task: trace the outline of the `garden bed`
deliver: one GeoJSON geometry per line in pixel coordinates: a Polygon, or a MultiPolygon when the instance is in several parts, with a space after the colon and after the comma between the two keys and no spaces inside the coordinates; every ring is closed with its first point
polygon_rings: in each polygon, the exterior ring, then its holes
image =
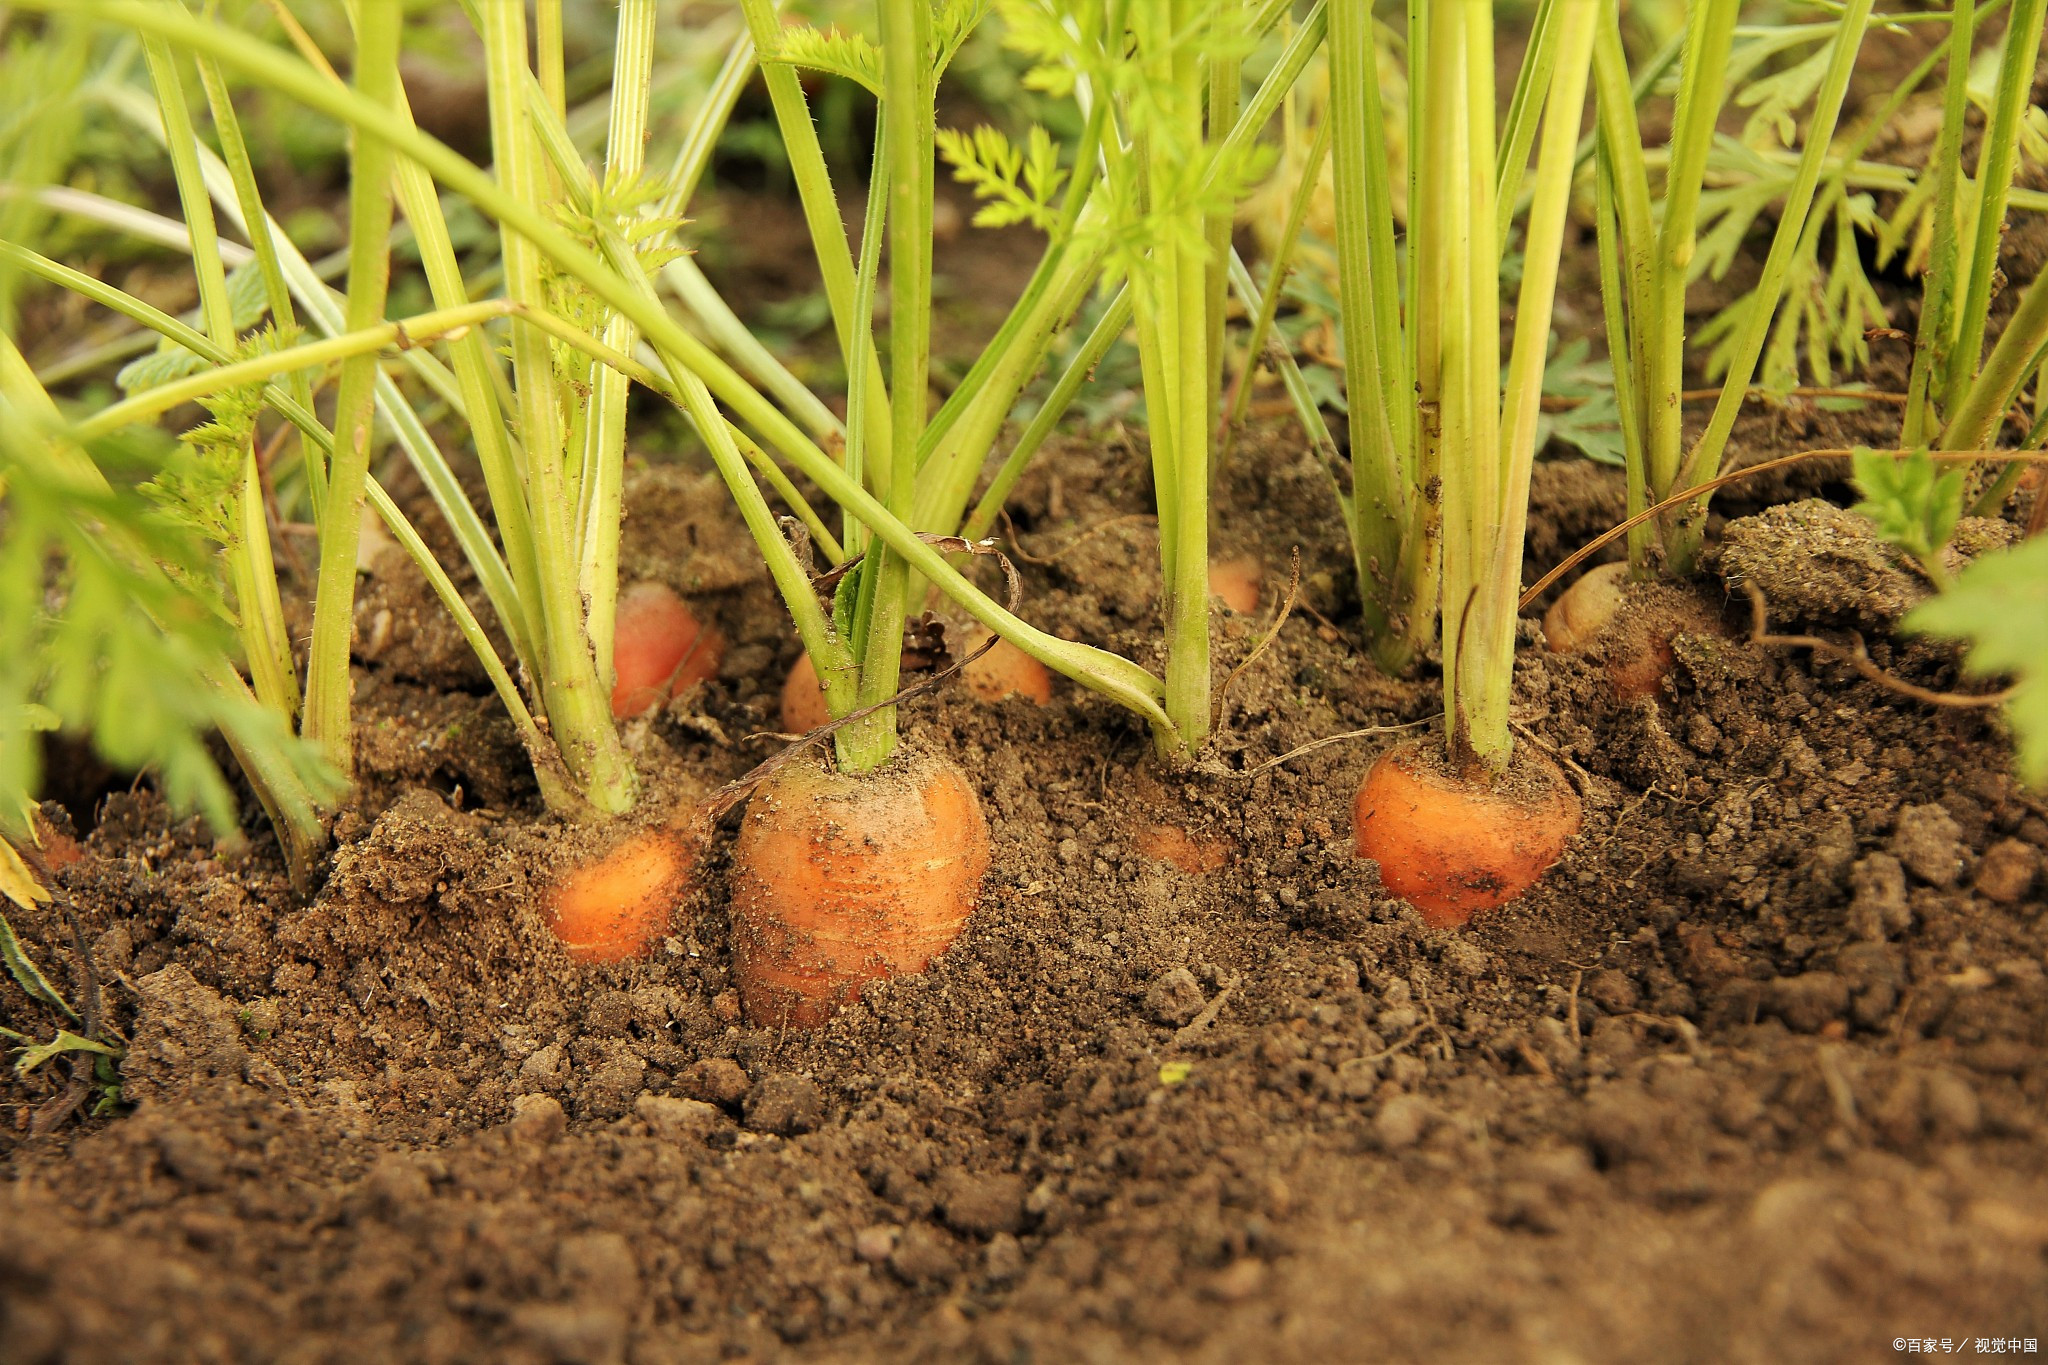
{"type": "MultiPolygon", "coordinates": [[[[1884,1359],[1899,1338],[2040,1337],[2048,1325],[2048,1163],[2042,1159],[2048,808],[2017,785],[1995,721],[1900,700],[1835,662],[1746,642],[1747,601],[1700,581],[1727,630],[1682,636],[1661,695],[1618,704],[1592,660],[1523,649],[1515,710],[1526,739],[1563,759],[1586,800],[1585,829],[1539,888],[1461,934],[1428,930],[1351,851],[1350,793],[1385,737],[1341,742],[1245,775],[1310,740],[1434,715],[1436,686],[1384,680],[1345,633],[1343,530],[1293,426],[1260,429],[1219,493],[1220,552],[1256,554],[1269,568],[1260,612],[1218,619],[1218,683],[1268,630],[1300,542],[1305,603],[1225,696],[1220,738],[1194,770],[1160,768],[1137,721],[1063,683],[1049,706],[975,703],[956,685],[906,707],[905,733],[961,763],[991,816],[995,867],[967,933],[923,978],[882,984],[815,1034],[748,1028],[731,982],[721,852],[653,958],[616,969],[570,963],[540,921],[539,894],[570,827],[539,816],[514,736],[400,567],[369,583],[358,618],[363,802],[318,898],[297,904],[268,836],[234,857],[143,789],[107,796],[54,905],[16,919],[31,950],[82,996],[80,940],[131,1048],[123,1072],[132,1115],[30,1130],[63,1081],[0,1084],[0,1361],[1338,1360],[1884,1359]],[[1159,823],[1185,830],[1184,869],[1142,852],[1159,823]]],[[[664,579],[709,607],[733,642],[720,679],[628,735],[663,812],[752,767],[795,641],[703,476],[659,464],[631,481],[624,576],[664,579]]],[[[1012,500],[1028,614],[1054,632],[1126,651],[1158,637],[1143,459],[1116,438],[1066,441],[1012,500]]],[[[1620,476],[1562,463],[1539,469],[1532,556],[1541,568],[1614,519],[1620,476]]],[[[1776,610],[1775,627],[1864,628],[1882,665],[1935,688],[1955,683],[1951,651],[1889,639],[1882,584],[1845,576],[1833,609],[1776,610]]],[[[31,1008],[6,982],[0,1016],[31,1008]]]]}

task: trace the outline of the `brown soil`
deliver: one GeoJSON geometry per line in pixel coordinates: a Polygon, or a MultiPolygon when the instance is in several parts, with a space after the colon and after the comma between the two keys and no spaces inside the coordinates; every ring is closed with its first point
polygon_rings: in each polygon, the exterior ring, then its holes
{"type": "MultiPolygon", "coordinates": [[[[770,1033],[742,1023],[730,967],[723,845],[655,957],[624,969],[571,964],[542,925],[541,888],[576,839],[537,811],[512,738],[488,697],[455,690],[454,651],[390,570],[391,652],[363,663],[365,800],[317,900],[296,904],[268,839],[228,854],[144,790],[109,797],[56,906],[17,918],[31,949],[79,996],[74,918],[129,1050],[125,1114],[30,1132],[65,1075],[0,1081],[0,1361],[1368,1360],[1829,1360],[1881,1358],[1896,1337],[2048,1336],[2044,807],[2015,786],[1995,720],[1905,704],[1830,661],[1683,633],[1658,697],[1615,703],[1594,659],[1524,652],[1518,716],[1583,788],[1587,825],[1556,873],[1464,934],[1429,931],[1350,851],[1350,794],[1384,738],[1338,745],[1247,775],[1306,740],[1433,714],[1435,686],[1380,678],[1344,634],[1344,553],[1321,474],[1285,431],[1256,439],[1233,468],[1218,548],[1284,566],[1301,525],[1309,606],[1231,689],[1211,757],[1190,772],[1161,768],[1132,720],[1062,682],[1050,706],[975,703],[957,686],[908,707],[906,728],[968,771],[992,823],[995,865],[965,936],[921,979],[879,984],[819,1033],[770,1033]],[[1219,870],[1190,873],[1144,855],[1162,821],[1232,854],[1219,870]]],[[[636,476],[627,564],[689,593],[734,641],[721,677],[629,731],[651,785],[650,812],[752,766],[794,644],[704,476],[659,466],[636,476]]],[[[1069,442],[1025,481],[1014,506],[1033,613],[1055,629],[1124,650],[1156,630],[1143,460],[1117,442],[1069,442]]],[[[1874,633],[1874,656],[1923,684],[1952,685],[1951,656],[1874,633]]],[[[1255,644],[1268,619],[1218,613],[1219,679],[1255,644]]],[[[1871,616],[1851,585],[1796,618],[1824,626],[1871,616]]],[[[45,1036],[54,1021],[5,983],[0,1022],[45,1036]]],[[[1557,476],[1601,508],[1611,489],[1557,476]]]]}

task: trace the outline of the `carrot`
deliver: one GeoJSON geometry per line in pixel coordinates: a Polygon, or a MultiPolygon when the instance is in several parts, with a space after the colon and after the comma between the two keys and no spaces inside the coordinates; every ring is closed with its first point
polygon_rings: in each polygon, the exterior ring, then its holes
{"type": "Polygon", "coordinates": [[[1607,629],[1620,609],[1629,565],[1624,561],[1597,566],[1581,576],[1563,592],[1546,612],[1542,621],[1547,647],[1553,652],[1578,652],[1585,649],[1607,629]]]}
{"type": "MultiPolygon", "coordinates": [[[[1052,688],[1051,674],[1044,666],[1007,641],[999,641],[987,653],[966,664],[961,673],[971,694],[983,701],[994,702],[1018,695],[1039,705],[1050,704],[1052,688]]],[[[826,723],[831,718],[809,654],[800,654],[785,680],[779,702],[780,725],[785,732],[802,734],[826,723]]],[[[960,652],[971,653],[986,637],[986,632],[969,631],[960,652]]]]}
{"type": "MultiPolygon", "coordinates": [[[[1042,706],[1050,703],[1052,692],[1051,674],[1046,667],[1007,640],[999,640],[987,652],[967,663],[961,671],[969,691],[980,700],[993,703],[1011,696],[1018,696],[1042,706]]],[[[971,654],[987,637],[987,632],[973,629],[964,638],[960,653],[971,654]]]]}
{"type": "Polygon", "coordinates": [[[786,678],[780,694],[779,712],[781,728],[787,733],[802,734],[827,723],[831,718],[823,691],[809,653],[800,653],[786,678]]]}
{"type": "Polygon", "coordinates": [[[1235,850],[1228,840],[1217,838],[1198,838],[1180,826],[1167,823],[1150,823],[1140,829],[1136,842],[1141,854],[1151,860],[1166,863],[1189,875],[1204,875],[1218,871],[1228,864],[1235,850]]]}
{"type": "Polygon", "coordinates": [[[642,715],[696,683],[716,676],[725,652],[725,640],[715,628],[704,625],[672,589],[658,582],[641,582],[622,590],[617,603],[614,654],[615,681],[611,699],[613,717],[620,720],[642,715]]]}
{"type": "Polygon", "coordinates": [[[989,831],[973,789],[957,766],[937,755],[902,753],[880,770],[854,777],[805,762],[790,762],[771,774],[753,794],[733,850],[731,878],[735,974],[746,1016],[760,1027],[813,1027],[822,1023],[873,979],[918,972],[954,941],[975,905],[990,858],[989,831]]]}
{"type": "Polygon", "coordinates": [[[667,930],[671,914],[696,860],[697,843],[683,834],[660,828],[644,830],[623,840],[599,858],[578,864],[554,882],[546,901],[548,923],[570,956],[578,961],[597,963],[618,962],[638,956],[667,930]]]}
{"type": "Polygon", "coordinates": [[[1547,647],[1553,653],[1586,653],[1604,656],[1607,676],[1615,695],[1625,702],[1657,695],[1675,663],[1674,640],[1680,633],[1727,633],[1717,613],[1697,596],[1673,585],[1645,584],[1630,587],[1626,562],[1598,566],[1580,577],[1552,604],[1542,620],[1547,647]]]}
{"type": "Polygon", "coordinates": [[[1378,862],[1383,886],[1412,903],[1432,928],[1461,927],[1476,912],[1501,905],[1526,891],[1555,863],[1579,827],[1582,814],[1578,797],[1555,764],[1524,746],[1517,749],[1507,776],[1493,782],[1449,771],[1436,742],[1417,739],[1388,750],[1375,762],[1358,789],[1354,805],[1354,838],[1357,854],[1378,862]]]}
{"type": "Polygon", "coordinates": [[[1245,556],[1224,560],[1211,561],[1209,572],[1209,584],[1211,595],[1222,600],[1229,609],[1241,615],[1248,615],[1257,611],[1260,602],[1263,573],[1263,566],[1256,557],[1245,556]]]}

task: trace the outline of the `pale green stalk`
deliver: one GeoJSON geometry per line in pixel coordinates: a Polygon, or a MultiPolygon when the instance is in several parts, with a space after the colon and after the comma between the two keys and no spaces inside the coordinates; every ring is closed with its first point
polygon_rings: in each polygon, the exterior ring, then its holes
{"type": "MultiPolygon", "coordinates": [[[[2011,406],[2039,362],[2042,347],[2048,344],[2048,271],[2043,271],[2028,285],[1989,356],[1941,433],[1940,444],[1946,450],[1990,449],[2011,406]]],[[[1971,509],[1975,515],[1995,514],[1997,503],[1971,509]]]]}
{"type": "MultiPolygon", "coordinates": [[[[882,120],[887,149],[887,177],[870,192],[888,192],[887,226],[890,275],[890,439],[886,454],[887,480],[878,484],[893,515],[914,525],[918,446],[926,421],[929,380],[935,113],[931,8],[924,0],[881,0],[883,74],[882,120]]],[[[856,774],[872,770],[893,754],[897,736],[895,707],[882,705],[899,690],[902,632],[912,583],[906,566],[891,552],[872,550],[861,568],[869,612],[858,647],[860,670],[857,706],[882,708],[835,731],[835,747],[841,770],[856,774]]]]}
{"type": "MultiPolygon", "coordinates": [[[[1846,0],[1807,132],[1796,177],[1787,198],[1756,288],[1752,311],[1733,350],[1721,393],[1706,428],[1681,467],[1673,487],[1687,487],[1719,475],[1724,449],[1762,353],[1832,140],[1872,7],[1871,0],[1846,0]]],[[[1707,496],[1687,507],[1665,536],[1670,567],[1679,574],[1691,571],[1705,534],[1707,496]]],[[[1661,396],[1646,395],[1645,403],[1661,401],[1661,396]]]]}
{"type": "Polygon", "coordinates": [[[1016,483],[1039,448],[1058,425],[1081,388],[1113,344],[1130,325],[1133,309],[1129,285],[1122,286],[1019,438],[964,524],[962,536],[977,541],[988,534],[1016,483]]]}
{"type": "MultiPolygon", "coordinates": [[[[1587,89],[1598,0],[1556,0],[1548,36],[1554,41],[1533,194],[1525,227],[1524,264],[1504,395],[1492,537],[1479,573],[1468,635],[1460,622],[1456,701],[1461,709],[1450,728],[1454,737],[1462,733],[1473,754],[1496,774],[1505,770],[1512,748],[1509,718],[1521,573],[1532,475],[1537,449],[1542,387],[1580,124],[1587,89]]],[[[1481,326],[1491,323],[1492,307],[1483,307],[1481,326]]]]}
{"type": "Polygon", "coordinates": [[[2048,0],[2012,0],[1992,113],[1981,145],[1974,192],[1974,238],[1969,257],[1970,275],[1960,297],[1961,310],[1946,365],[1943,410],[1951,413],[1961,405],[1982,357],[2008,198],[2018,155],[2018,122],[2029,106],[2032,86],[2041,55],[2044,19],[2048,17],[2048,0]]]}
{"type": "Polygon", "coordinates": [[[888,449],[889,409],[881,366],[874,356],[872,335],[858,328],[854,314],[855,270],[837,200],[799,78],[789,66],[772,61],[780,23],[773,0],[742,0],[742,8],[751,34],[791,168],[849,376],[863,371],[855,362],[854,346],[868,345],[873,362],[866,371],[873,390],[865,403],[874,427],[866,435],[876,451],[888,449]]]}
{"type": "MultiPolygon", "coordinates": [[[[637,800],[638,780],[611,721],[609,692],[601,686],[579,592],[572,489],[566,463],[566,419],[550,344],[541,332],[522,327],[513,332],[514,381],[533,535],[538,597],[533,604],[539,630],[540,686],[552,732],[574,785],[596,811],[621,814],[637,800]]],[[[543,204],[548,190],[548,165],[536,141],[525,95],[529,75],[523,7],[514,0],[490,0],[482,8],[487,84],[497,173],[507,198],[531,208],[543,204]]],[[[536,312],[548,310],[541,248],[528,236],[504,227],[500,235],[508,298],[536,312]]]]}
{"type": "MultiPolygon", "coordinates": [[[[376,359],[365,353],[342,362],[336,401],[335,446],[329,465],[328,496],[319,524],[320,559],[308,669],[304,730],[343,775],[353,774],[349,665],[358,543],[372,437],[376,359]]],[[[390,266],[386,246],[391,224],[391,148],[379,139],[359,139],[352,152],[349,226],[350,260],[345,317],[349,331],[373,326],[383,313],[390,266]]],[[[401,14],[396,0],[363,0],[354,67],[354,89],[369,105],[388,111],[398,88],[397,67],[401,14]]]]}
{"type": "MultiPolygon", "coordinates": [[[[579,585],[587,613],[586,628],[601,691],[610,696],[615,680],[614,657],[625,436],[629,382],[625,374],[610,366],[593,366],[586,415],[582,515],[578,535],[579,585]]],[[[614,190],[631,184],[641,177],[648,126],[656,19],[656,0],[620,0],[606,150],[606,181],[614,190]]],[[[619,352],[630,354],[640,339],[632,320],[615,313],[604,324],[601,341],[619,352]]],[[[560,0],[553,0],[558,18],[560,0]]]]}
{"type": "MultiPolygon", "coordinates": [[[[1174,502],[1164,606],[1167,630],[1166,709],[1176,731],[1169,753],[1190,756],[1206,739],[1211,725],[1208,558],[1208,460],[1215,415],[1210,401],[1212,362],[1209,353],[1212,274],[1208,260],[1189,251],[1182,238],[1171,236],[1154,247],[1153,273],[1158,277],[1164,310],[1160,335],[1167,386],[1164,397],[1171,406],[1172,481],[1158,491],[1161,500],[1174,502]]],[[[1221,146],[1202,138],[1201,103],[1204,80],[1199,55],[1187,44],[1170,42],[1198,22],[1198,0],[1147,0],[1133,6],[1134,15],[1146,15],[1150,32],[1139,29],[1140,51],[1166,49],[1169,57],[1159,64],[1174,90],[1176,116],[1186,120],[1187,131],[1205,152],[1221,146]]],[[[1155,151],[1148,164],[1157,203],[1171,182],[1155,151]]],[[[1198,207],[1188,209],[1184,233],[1200,241],[1205,226],[1198,207]]]]}
{"type": "Polygon", "coordinates": [[[1454,762],[1498,768],[1504,758],[1491,721],[1489,673],[1499,668],[1487,646],[1485,608],[1501,497],[1498,272],[1493,196],[1496,186],[1491,6],[1467,0],[1425,6],[1430,90],[1423,117],[1432,131],[1425,144],[1440,160],[1426,178],[1431,190],[1414,220],[1420,232],[1441,242],[1434,273],[1422,282],[1442,311],[1440,379],[1435,394],[1423,390],[1424,404],[1434,401],[1441,433],[1444,506],[1442,644],[1447,739],[1454,762]]]}
{"type": "Polygon", "coordinates": [[[809,387],[788,370],[769,348],[761,343],[736,315],[690,256],[682,256],[662,266],[661,278],[706,333],[707,339],[730,357],[737,366],[798,420],[814,442],[844,442],[847,428],[809,387]]]}
{"type": "Polygon", "coordinates": [[[1682,414],[1677,397],[1683,387],[1686,291],[1695,247],[1698,205],[1717,121],[1725,99],[1727,64],[1739,7],[1735,0],[1700,0],[1689,19],[1659,225],[1650,272],[1650,306],[1640,323],[1645,333],[1644,417],[1648,420],[1647,483],[1653,497],[1662,498],[1675,488],[1682,457],[1682,414]]]}
{"type": "Polygon", "coordinates": [[[1228,444],[1247,415],[1255,375],[1261,365],[1309,208],[1319,186],[1322,169],[1329,156],[1335,119],[1326,117],[1320,121],[1300,170],[1300,179],[1272,255],[1266,285],[1258,295],[1245,345],[1245,366],[1223,424],[1224,458],[1228,455],[1228,444]]]}
{"type": "MultiPolygon", "coordinates": [[[[1431,491],[1436,475],[1433,406],[1426,406],[1420,433],[1415,419],[1419,359],[1433,370],[1438,309],[1416,308],[1405,335],[1400,312],[1400,268],[1393,235],[1395,212],[1386,166],[1376,50],[1369,6],[1338,4],[1328,19],[1333,173],[1342,336],[1345,350],[1352,470],[1350,533],[1360,574],[1361,606],[1367,645],[1384,671],[1405,672],[1435,634],[1440,503],[1431,491]]],[[[1445,169],[1426,133],[1411,150],[1411,163],[1423,166],[1411,188],[1410,221],[1430,222],[1437,175],[1445,169]]],[[[1411,238],[1410,261],[1424,280],[1435,280],[1443,243],[1434,232],[1411,238]]],[[[1432,73],[1411,66],[1411,87],[1427,87],[1432,73]]]]}
{"type": "Polygon", "coordinates": [[[520,306],[505,300],[487,300],[453,309],[439,310],[401,320],[376,323],[361,330],[276,351],[264,352],[140,391],[125,400],[105,406],[74,425],[81,439],[90,439],[155,418],[177,406],[248,384],[264,382],[298,369],[340,362],[345,373],[348,364],[398,344],[403,337],[407,344],[436,339],[494,318],[521,312],[520,306]]]}

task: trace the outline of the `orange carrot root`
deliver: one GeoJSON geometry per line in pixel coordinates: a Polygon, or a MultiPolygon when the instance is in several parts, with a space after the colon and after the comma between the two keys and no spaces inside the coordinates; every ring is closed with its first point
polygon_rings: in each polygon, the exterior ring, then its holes
{"type": "Polygon", "coordinates": [[[1228,864],[1235,850],[1231,842],[1221,838],[1197,838],[1180,826],[1164,823],[1154,823],[1144,826],[1136,840],[1140,853],[1151,860],[1166,863],[1189,875],[1204,875],[1218,871],[1228,864]]]}
{"type": "MultiPolygon", "coordinates": [[[[993,703],[1017,695],[1042,706],[1051,703],[1052,675],[1043,665],[1007,641],[998,641],[988,653],[965,665],[961,674],[970,693],[980,700],[993,703]]],[[[779,716],[782,731],[800,735],[827,723],[831,718],[809,654],[800,654],[787,676],[780,693],[779,716]]],[[[985,631],[967,633],[960,648],[962,654],[970,653],[988,637],[985,631]]]]}
{"type": "Polygon", "coordinates": [[[1598,651],[1605,659],[1606,672],[1615,695],[1624,702],[1658,695],[1675,662],[1674,639],[1681,633],[1727,633],[1717,614],[1697,597],[1673,587],[1643,587],[1631,606],[1626,563],[1597,566],[1574,582],[1546,612],[1543,625],[1548,650],[1559,653],[1598,651]]]}
{"type": "Polygon", "coordinates": [[[901,755],[882,770],[856,777],[795,761],[772,773],[752,795],[734,848],[731,877],[735,969],[744,1012],[757,1026],[817,1027],[877,978],[917,973],[956,939],[976,902],[990,859],[989,829],[971,785],[955,764],[933,755],[901,755]]]}
{"type": "Polygon", "coordinates": [[[1524,746],[1517,750],[1507,777],[1496,783],[1468,780],[1447,770],[1431,740],[1415,740],[1390,749],[1377,760],[1361,784],[1354,803],[1354,837],[1357,854],[1377,861],[1384,887],[1414,904],[1430,927],[1462,927],[1476,912],[1505,904],[1537,882],[1557,860],[1581,824],[1581,801],[1554,763],[1524,746]]]}
{"type": "Polygon", "coordinates": [[[1624,585],[1630,568],[1625,561],[1598,566],[1586,572],[1563,592],[1545,613],[1542,624],[1548,649],[1552,652],[1577,652],[1588,648],[1612,623],[1622,604],[1624,585]]]}
{"type": "Polygon", "coordinates": [[[714,627],[706,626],[668,586],[657,582],[639,582],[619,593],[614,648],[615,682],[611,698],[613,717],[621,720],[642,715],[695,684],[716,676],[725,651],[725,640],[714,627]]]}
{"type": "MultiPolygon", "coordinates": [[[[962,674],[969,691],[980,700],[993,703],[1014,695],[1040,705],[1049,705],[1052,693],[1051,674],[1045,666],[1008,641],[999,640],[988,652],[965,665],[962,674]]],[[[987,632],[975,630],[966,635],[960,648],[963,656],[978,648],[987,637],[987,632]]]]}
{"type": "Polygon", "coordinates": [[[1263,574],[1263,566],[1256,557],[1245,556],[1231,559],[1212,561],[1209,571],[1209,583],[1211,595],[1221,600],[1231,610],[1242,615],[1254,614],[1260,605],[1263,574]]]}
{"type": "Polygon", "coordinates": [[[664,934],[696,858],[696,844],[688,838],[664,829],[651,829],[632,835],[601,857],[573,868],[556,882],[547,897],[547,922],[571,957],[581,962],[604,963],[623,961],[640,955],[664,934]]]}
{"type": "Polygon", "coordinates": [[[786,678],[780,694],[779,713],[781,730],[794,734],[803,734],[825,724],[831,719],[826,700],[812,661],[807,653],[800,653],[786,678]]]}

